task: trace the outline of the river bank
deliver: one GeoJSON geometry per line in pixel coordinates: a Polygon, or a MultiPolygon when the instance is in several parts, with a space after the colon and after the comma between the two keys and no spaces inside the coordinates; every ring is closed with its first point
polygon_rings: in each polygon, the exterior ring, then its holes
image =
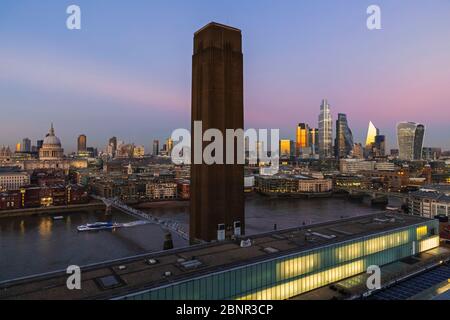
{"type": "Polygon", "coordinates": [[[57,206],[45,207],[31,208],[11,210],[4,210],[0,211],[0,219],[3,218],[19,217],[30,216],[44,215],[58,213],[65,213],[85,211],[96,210],[105,210],[105,205],[101,202],[97,201],[93,201],[86,204],[81,204],[65,206],[57,206]]]}

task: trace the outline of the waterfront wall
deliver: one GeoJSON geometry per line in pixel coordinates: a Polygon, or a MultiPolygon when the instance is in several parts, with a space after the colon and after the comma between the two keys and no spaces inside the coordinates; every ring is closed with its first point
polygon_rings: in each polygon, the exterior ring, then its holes
{"type": "Polygon", "coordinates": [[[85,211],[98,210],[105,210],[105,205],[101,202],[91,202],[93,203],[81,204],[77,205],[59,206],[46,207],[32,208],[12,210],[6,210],[0,211],[0,219],[10,217],[30,216],[37,215],[52,213],[65,213],[85,211]]]}

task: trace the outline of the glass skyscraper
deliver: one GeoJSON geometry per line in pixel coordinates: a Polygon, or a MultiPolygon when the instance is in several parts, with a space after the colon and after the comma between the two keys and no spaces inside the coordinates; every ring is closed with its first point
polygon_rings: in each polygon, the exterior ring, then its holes
{"type": "Polygon", "coordinates": [[[338,119],[336,122],[336,130],[335,151],[335,155],[337,159],[346,158],[351,152],[353,148],[353,135],[351,130],[348,125],[346,114],[338,113],[338,119]]]}
{"type": "Polygon", "coordinates": [[[330,109],[330,106],[325,98],[320,106],[319,125],[319,154],[321,159],[332,157],[332,117],[330,109]]]}
{"type": "Polygon", "coordinates": [[[425,129],[424,125],[412,122],[403,122],[398,124],[397,129],[398,133],[399,159],[404,160],[422,160],[422,152],[424,136],[425,129]]]}
{"type": "Polygon", "coordinates": [[[379,129],[375,127],[373,123],[370,120],[369,124],[367,136],[366,141],[366,149],[371,149],[372,145],[375,143],[375,139],[379,134],[379,129]]]}
{"type": "Polygon", "coordinates": [[[309,132],[309,128],[307,124],[305,123],[300,123],[297,128],[296,139],[296,150],[297,156],[299,156],[303,154],[305,150],[305,148],[309,147],[309,138],[308,140],[309,132]]]}
{"type": "Polygon", "coordinates": [[[311,155],[315,156],[318,152],[319,148],[318,140],[319,142],[319,132],[317,128],[310,128],[308,138],[309,142],[308,142],[311,149],[311,155]]]}

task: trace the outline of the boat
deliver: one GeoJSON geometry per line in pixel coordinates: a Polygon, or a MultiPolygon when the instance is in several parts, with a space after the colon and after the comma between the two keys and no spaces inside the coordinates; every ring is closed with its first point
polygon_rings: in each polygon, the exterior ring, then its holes
{"type": "Polygon", "coordinates": [[[397,207],[387,206],[386,209],[388,211],[401,211],[401,208],[397,207]]]}
{"type": "Polygon", "coordinates": [[[77,229],[79,232],[88,231],[108,230],[109,230],[121,227],[121,225],[117,223],[107,222],[95,222],[95,223],[83,225],[78,226],[77,229]]]}
{"type": "Polygon", "coordinates": [[[53,220],[63,220],[64,218],[64,216],[53,216],[53,220]]]}

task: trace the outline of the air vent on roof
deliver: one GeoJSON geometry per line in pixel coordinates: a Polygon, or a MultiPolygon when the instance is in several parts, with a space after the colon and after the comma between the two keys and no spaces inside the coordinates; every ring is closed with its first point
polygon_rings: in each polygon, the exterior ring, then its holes
{"type": "Polygon", "coordinates": [[[251,239],[247,239],[249,240],[241,240],[240,247],[243,248],[251,247],[252,246],[252,242],[251,239]]]}
{"type": "Polygon", "coordinates": [[[265,252],[270,254],[273,253],[279,252],[279,250],[275,248],[271,247],[267,247],[263,249],[265,252]]]}
{"type": "Polygon", "coordinates": [[[334,235],[327,235],[316,232],[313,232],[312,235],[322,238],[329,240],[336,238],[336,236],[334,235]]]}
{"type": "Polygon", "coordinates": [[[375,217],[374,222],[386,223],[390,221],[390,219],[388,219],[384,218],[386,219],[376,218],[375,217]]]}
{"type": "Polygon", "coordinates": [[[333,232],[339,233],[345,235],[353,235],[353,233],[341,230],[342,229],[332,228],[327,229],[333,232]]]}
{"type": "Polygon", "coordinates": [[[147,259],[146,262],[148,265],[154,265],[158,263],[158,260],[154,259],[147,259]]]}
{"type": "Polygon", "coordinates": [[[203,264],[198,260],[190,260],[188,261],[182,262],[181,265],[183,268],[188,270],[197,268],[201,266],[203,264]]]}
{"type": "Polygon", "coordinates": [[[95,279],[95,280],[100,287],[105,290],[114,288],[119,287],[123,285],[123,281],[116,275],[110,275],[108,276],[107,276],[95,279]]]}

